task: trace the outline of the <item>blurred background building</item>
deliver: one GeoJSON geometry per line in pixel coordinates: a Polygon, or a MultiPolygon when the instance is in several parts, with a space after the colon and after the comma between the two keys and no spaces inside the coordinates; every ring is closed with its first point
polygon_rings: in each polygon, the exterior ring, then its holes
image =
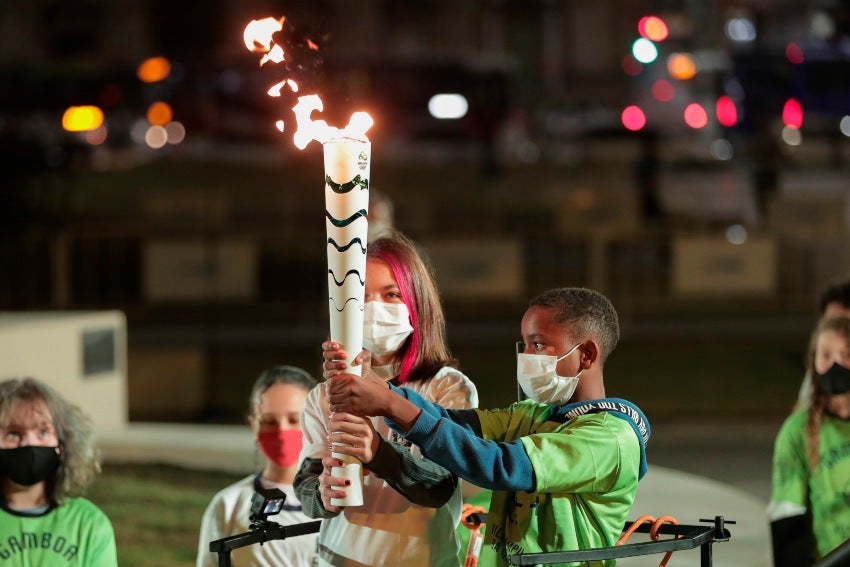
{"type": "MultiPolygon", "coordinates": [[[[845,0],[776,1],[624,0],[380,0],[242,1],[228,0],[36,0],[0,3],[0,145],[4,166],[0,195],[0,309],[7,311],[121,310],[127,317],[130,418],[139,420],[238,421],[251,379],[263,368],[280,361],[318,370],[320,342],[327,333],[325,252],[321,153],[316,144],[299,151],[274,122],[288,118],[294,99],[268,97],[267,89],[286,74],[323,95],[327,121],[339,124],[356,109],[374,116],[372,184],[391,200],[395,225],[427,247],[448,309],[450,344],[482,391],[482,405],[500,404],[514,397],[512,345],[526,300],[543,289],[563,285],[588,285],[611,296],[623,319],[624,343],[645,354],[647,342],[779,340],[802,346],[814,317],[814,296],[828,280],[850,272],[850,185],[846,180],[850,138],[850,3],[845,0]],[[242,34],[248,21],[282,15],[294,58],[284,66],[263,65],[244,46],[242,34]],[[505,384],[486,388],[494,372],[505,384]]],[[[789,397],[749,409],[784,412],[794,402],[789,397]]],[[[795,347],[791,372],[802,374],[795,347]]],[[[696,362],[701,350],[683,351],[696,362]]]]}

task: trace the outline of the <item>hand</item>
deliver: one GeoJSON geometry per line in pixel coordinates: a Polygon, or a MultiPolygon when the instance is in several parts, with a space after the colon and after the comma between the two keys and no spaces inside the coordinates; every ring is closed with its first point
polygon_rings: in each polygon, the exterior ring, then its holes
{"type": "Polygon", "coordinates": [[[388,414],[392,399],[396,395],[389,388],[387,382],[373,375],[362,377],[350,374],[338,374],[328,380],[328,398],[330,410],[334,413],[343,412],[360,416],[384,416],[388,414]]]}
{"type": "MultiPolygon", "coordinates": [[[[328,379],[342,373],[349,368],[347,360],[347,352],[342,349],[339,343],[332,341],[326,341],[322,343],[323,357],[324,361],[322,366],[323,370],[323,378],[328,379]]],[[[352,366],[362,366],[361,375],[365,376],[371,372],[371,355],[370,351],[363,349],[357,357],[352,362],[352,366]]]]}
{"type": "Polygon", "coordinates": [[[365,464],[371,463],[377,453],[380,442],[380,436],[374,429],[369,419],[342,412],[332,413],[329,418],[328,423],[329,434],[328,438],[332,452],[353,456],[365,464]]]}
{"type": "Polygon", "coordinates": [[[318,477],[319,483],[319,489],[322,502],[325,509],[330,512],[337,512],[341,511],[343,507],[335,506],[331,504],[331,499],[343,499],[347,497],[347,492],[344,488],[351,482],[347,479],[339,477],[331,476],[331,468],[343,466],[343,462],[339,459],[329,456],[322,458],[323,468],[323,473],[318,477]]]}

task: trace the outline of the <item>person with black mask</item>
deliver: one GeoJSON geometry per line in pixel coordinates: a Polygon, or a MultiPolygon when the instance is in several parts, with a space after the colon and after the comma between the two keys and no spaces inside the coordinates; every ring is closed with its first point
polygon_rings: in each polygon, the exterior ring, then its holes
{"type": "Polygon", "coordinates": [[[12,567],[22,567],[34,565],[59,565],[85,567],[113,567],[117,565],[117,552],[114,531],[110,520],[95,504],[78,494],[100,473],[99,453],[95,447],[91,422],[78,407],[67,402],[47,384],[32,378],[0,381],[0,529],[0,565],[12,567]]]}
{"type": "Polygon", "coordinates": [[[808,566],[850,539],[850,509],[847,505],[847,493],[850,482],[850,317],[838,316],[823,319],[812,334],[808,353],[807,366],[812,379],[810,395],[807,406],[796,410],[785,420],[776,438],[773,458],[772,493],[768,511],[771,530],[774,564],[778,567],[808,566]]]}

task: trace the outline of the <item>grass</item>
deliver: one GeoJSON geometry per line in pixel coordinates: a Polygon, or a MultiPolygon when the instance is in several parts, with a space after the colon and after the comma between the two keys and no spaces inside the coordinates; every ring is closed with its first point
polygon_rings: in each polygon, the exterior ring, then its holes
{"type": "Polygon", "coordinates": [[[106,463],[98,480],[90,487],[87,497],[97,504],[111,519],[115,530],[120,566],[125,567],[194,567],[198,546],[200,520],[204,510],[215,492],[245,475],[192,470],[162,465],[114,465],[106,463]]]}

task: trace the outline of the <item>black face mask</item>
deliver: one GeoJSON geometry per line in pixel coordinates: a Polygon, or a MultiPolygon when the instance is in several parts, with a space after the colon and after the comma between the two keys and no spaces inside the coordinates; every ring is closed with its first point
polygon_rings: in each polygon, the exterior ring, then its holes
{"type": "Polygon", "coordinates": [[[826,393],[831,396],[838,395],[850,392],[850,368],[845,367],[837,363],[833,363],[829,369],[823,374],[816,372],[813,373],[826,393]]]}
{"type": "Polygon", "coordinates": [[[29,445],[8,449],[0,449],[0,477],[5,477],[22,486],[30,486],[49,479],[59,467],[60,458],[56,451],[57,447],[43,446],[33,446],[29,445]]]}

